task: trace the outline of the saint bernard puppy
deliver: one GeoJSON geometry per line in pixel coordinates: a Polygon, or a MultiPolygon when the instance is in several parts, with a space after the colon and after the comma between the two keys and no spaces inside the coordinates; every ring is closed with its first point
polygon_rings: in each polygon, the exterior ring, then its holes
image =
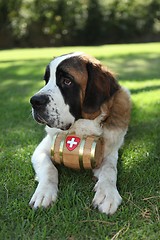
{"type": "Polygon", "coordinates": [[[122,200],[116,186],[117,178],[117,169],[118,151],[123,143],[125,135],[127,131],[130,117],[131,104],[129,91],[119,85],[112,73],[100,63],[97,59],[80,52],[76,52],[57,57],[52,60],[47,67],[44,77],[46,85],[29,100],[32,106],[32,113],[34,118],[38,123],[45,124],[47,135],[38,146],[33,153],[32,160],[38,182],[37,188],[30,201],[30,205],[35,209],[42,206],[46,208],[57,199],[58,185],[58,172],[51,159],[51,148],[53,136],[59,131],[74,131],[78,134],[95,135],[104,137],[104,155],[102,163],[100,167],[92,170],[97,180],[94,190],[95,194],[93,201],[93,206],[98,208],[100,212],[105,213],[110,215],[115,213],[122,200]]]}

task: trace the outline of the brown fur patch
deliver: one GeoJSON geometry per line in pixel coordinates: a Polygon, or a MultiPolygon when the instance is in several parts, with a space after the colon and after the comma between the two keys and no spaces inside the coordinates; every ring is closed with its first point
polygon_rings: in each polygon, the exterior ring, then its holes
{"type": "Polygon", "coordinates": [[[83,104],[84,96],[85,98],[85,93],[88,77],[88,75],[86,67],[86,63],[81,56],[77,56],[64,60],[61,64],[61,68],[62,66],[63,70],[67,72],[74,77],[75,81],[80,85],[81,89],[80,98],[81,96],[81,105],[83,104]]]}
{"type": "Polygon", "coordinates": [[[98,111],[94,113],[86,113],[82,111],[82,116],[84,119],[88,119],[92,120],[99,116],[101,112],[99,111],[101,110],[98,111]]]}
{"type": "Polygon", "coordinates": [[[107,128],[117,128],[126,129],[128,126],[130,119],[131,106],[131,102],[129,93],[125,89],[121,88],[121,89],[117,91],[111,99],[106,103],[104,104],[107,106],[108,110],[108,116],[104,124],[107,128]]]}

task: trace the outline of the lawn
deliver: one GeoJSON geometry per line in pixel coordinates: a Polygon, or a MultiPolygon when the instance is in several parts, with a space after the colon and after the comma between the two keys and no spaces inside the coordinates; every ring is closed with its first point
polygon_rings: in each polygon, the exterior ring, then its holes
{"type": "Polygon", "coordinates": [[[160,236],[160,215],[159,211],[160,203],[160,108],[160,43],[151,43],[147,44],[108,45],[93,47],[74,47],[56,48],[0,50],[0,127],[1,131],[0,138],[0,239],[27,240],[108,240],[123,239],[128,240],[132,239],[137,240],[145,239],[157,240],[160,236]],[[114,216],[108,216],[100,213],[92,207],[91,203],[94,195],[93,190],[94,184],[91,171],[78,172],[59,166],[59,194],[58,201],[48,210],[41,209],[34,211],[27,205],[36,187],[34,180],[34,174],[30,160],[33,151],[44,135],[44,127],[39,125],[32,119],[29,98],[44,84],[42,78],[46,64],[55,56],[74,51],[84,51],[96,57],[116,73],[121,84],[130,89],[133,103],[131,121],[125,143],[119,153],[118,174],[118,188],[124,201],[114,216]]]}

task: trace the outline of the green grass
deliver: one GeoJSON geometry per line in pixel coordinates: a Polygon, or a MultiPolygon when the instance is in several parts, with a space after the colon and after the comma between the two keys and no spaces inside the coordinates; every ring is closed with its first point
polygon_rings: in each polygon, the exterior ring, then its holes
{"type": "Polygon", "coordinates": [[[160,215],[159,210],[160,204],[160,191],[159,187],[160,173],[160,79],[160,43],[116,45],[93,47],[75,47],[35,49],[17,49],[0,51],[0,127],[1,131],[0,138],[0,239],[27,240],[79,240],[138,239],[159,239],[160,233],[160,215]],[[109,217],[92,208],[91,202],[94,195],[93,190],[94,184],[91,171],[77,172],[59,166],[59,194],[58,201],[50,208],[46,210],[41,209],[37,211],[30,210],[28,203],[35,189],[34,174],[30,161],[33,151],[44,135],[43,127],[35,123],[32,118],[29,99],[43,84],[42,78],[46,64],[56,55],[74,51],[76,50],[86,52],[98,58],[116,73],[120,83],[131,90],[133,105],[131,122],[125,143],[119,153],[118,176],[118,187],[123,198],[123,202],[115,215],[109,217]]]}

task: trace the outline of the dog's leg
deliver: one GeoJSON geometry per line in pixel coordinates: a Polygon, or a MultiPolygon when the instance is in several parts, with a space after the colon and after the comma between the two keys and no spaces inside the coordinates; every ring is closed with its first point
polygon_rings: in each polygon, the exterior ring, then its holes
{"type": "Polygon", "coordinates": [[[109,137],[107,138],[105,144],[105,148],[104,159],[99,169],[95,169],[94,172],[95,177],[98,179],[94,189],[96,193],[95,194],[93,201],[93,206],[98,207],[99,211],[110,215],[115,213],[118,207],[121,203],[122,199],[118,192],[116,184],[117,180],[117,169],[118,151],[123,142],[123,141],[126,131],[121,130],[123,131],[106,131],[105,135],[109,137]]]}
{"type": "Polygon", "coordinates": [[[33,166],[35,170],[37,179],[39,183],[38,184],[37,188],[31,199],[29,205],[36,209],[41,206],[44,207],[48,207],[51,203],[55,201],[57,197],[58,187],[58,172],[57,170],[51,161],[50,156],[50,151],[51,147],[52,139],[49,134],[42,140],[42,141],[35,150],[33,154],[32,159],[33,166]]]}
{"type": "Polygon", "coordinates": [[[100,168],[96,170],[94,170],[94,174],[98,179],[94,189],[96,193],[95,194],[95,198],[94,196],[93,203],[94,207],[98,207],[99,211],[106,214],[110,215],[115,213],[118,207],[121,203],[122,199],[118,192],[116,185],[117,177],[117,169],[116,165],[118,156],[119,155],[115,152],[107,156],[107,157],[100,168]]]}

